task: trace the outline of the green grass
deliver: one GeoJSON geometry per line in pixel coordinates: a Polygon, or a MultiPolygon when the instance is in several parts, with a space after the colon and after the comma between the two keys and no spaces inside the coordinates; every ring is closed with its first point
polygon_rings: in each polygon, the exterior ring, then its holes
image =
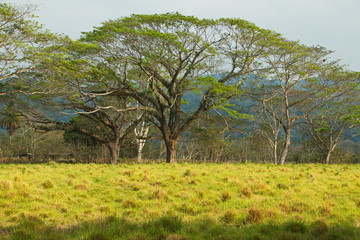
{"type": "Polygon", "coordinates": [[[135,239],[139,240],[152,239],[184,240],[189,239],[281,239],[285,240],[312,239],[336,240],[341,239],[360,239],[360,165],[287,165],[283,166],[248,164],[140,164],[111,166],[90,164],[86,165],[46,164],[48,165],[0,165],[0,239],[135,239]]]}

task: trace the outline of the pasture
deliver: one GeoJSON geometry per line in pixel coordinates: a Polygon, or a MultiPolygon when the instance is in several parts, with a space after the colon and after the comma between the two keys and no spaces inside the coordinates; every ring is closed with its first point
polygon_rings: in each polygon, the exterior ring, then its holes
{"type": "Polygon", "coordinates": [[[305,164],[280,166],[261,164],[128,164],[111,165],[91,164],[59,164],[38,164],[0,165],[0,239],[95,239],[99,240],[118,239],[132,239],[136,240],[157,239],[179,240],[196,239],[275,239],[291,240],[304,239],[360,239],[360,165],[335,165],[305,164]]]}

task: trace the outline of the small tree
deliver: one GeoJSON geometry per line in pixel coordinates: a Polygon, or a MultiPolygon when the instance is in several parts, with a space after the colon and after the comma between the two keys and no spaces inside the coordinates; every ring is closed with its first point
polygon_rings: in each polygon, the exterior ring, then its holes
{"type": "Polygon", "coordinates": [[[10,140],[12,136],[18,128],[20,128],[23,121],[23,116],[14,109],[10,107],[9,107],[7,108],[6,108],[2,111],[0,119],[0,127],[5,128],[6,128],[9,134],[10,138],[10,140]]]}
{"type": "Polygon", "coordinates": [[[316,144],[316,146],[323,155],[323,163],[329,164],[331,159],[331,154],[339,144],[349,139],[360,136],[360,114],[359,91],[357,88],[356,90],[340,97],[331,102],[324,104],[318,111],[306,117],[306,126],[303,126],[310,135],[316,144]]]}
{"type": "MultiPolygon", "coordinates": [[[[109,151],[109,164],[117,164],[118,161],[120,148],[124,140],[133,132],[136,127],[142,120],[141,118],[135,120],[130,114],[114,109],[101,109],[98,104],[101,102],[100,100],[92,107],[82,104],[71,102],[64,104],[65,109],[70,109],[76,112],[80,116],[75,117],[68,124],[64,124],[68,134],[72,132],[85,136],[107,147],[109,151]]],[[[114,106],[118,106],[120,109],[119,103],[127,104],[125,99],[121,100],[117,99],[114,106]]],[[[105,103],[109,103],[108,99],[105,103]]]]}

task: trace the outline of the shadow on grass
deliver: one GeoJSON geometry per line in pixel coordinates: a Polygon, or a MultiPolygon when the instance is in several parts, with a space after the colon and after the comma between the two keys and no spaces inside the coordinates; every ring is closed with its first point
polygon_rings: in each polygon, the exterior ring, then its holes
{"type": "Polygon", "coordinates": [[[172,216],[166,216],[144,224],[135,224],[119,218],[111,217],[101,220],[90,222],[86,222],[71,228],[63,228],[47,227],[44,222],[36,218],[23,218],[20,224],[15,226],[6,228],[0,227],[0,238],[5,240],[9,239],[24,240],[63,240],[74,239],[97,240],[123,239],[144,240],[180,240],[203,239],[232,240],[236,239],[261,240],[269,239],[278,240],[301,240],[305,239],[336,240],[353,240],[360,239],[360,228],[342,225],[329,226],[322,222],[317,222],[307,225],[301,222],[288,222],[281,225],[269,224],[253,224],[241,226],[237,226],[215,223],[210,220],[204,220],[197,222],[188,223],[181,220],[180,218],[172,216]]]}

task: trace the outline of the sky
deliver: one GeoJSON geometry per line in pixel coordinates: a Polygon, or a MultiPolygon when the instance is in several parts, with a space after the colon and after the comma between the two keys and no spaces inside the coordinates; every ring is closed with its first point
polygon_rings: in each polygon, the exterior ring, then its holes
{"type": "Polygon", "coordinates": [[[84,32],[91,31],[94,26],[100,26],[102,22],[112,19],[128,16],[132,14],[148,14],[174,12],[178,12],[184,15],[189,15],[201,18],[211,18],[215,19],[224,17],[239,18],[249,21],[260,27],[273,30],[292,40],[298,40],[302,43],[310,46],[319,45],[334,51],[333,58],[338,59],[351,70],[360,71],[360,0],[183,0],[179,1],[171,0],[16,0],[4,1],[0,0],[0,2],[8,2],[16,4],[36,4],[40,6],[36,14],[40,17],[36,19],[52,32],[65,34],[76,40],[84,32]]]}

